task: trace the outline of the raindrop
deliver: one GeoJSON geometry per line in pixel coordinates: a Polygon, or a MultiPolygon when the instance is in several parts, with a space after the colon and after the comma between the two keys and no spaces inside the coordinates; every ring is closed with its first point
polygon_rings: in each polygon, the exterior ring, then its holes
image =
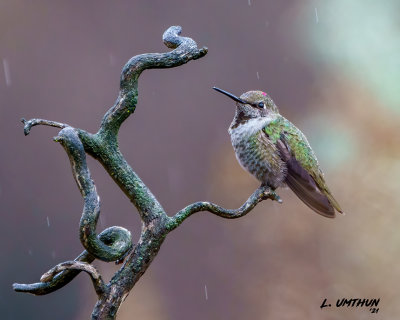
{"type": "Polygon", "coordinates": [[[251,0],[248,0],[248,5],[251,6],[251,0]]]}
{"type": "Polygon", "coordinates": [[[100,223],[100,225],[104,227],[105,225],[106,227],[106,217],[105,215],[101,215],[101,213],[99,217],[100,223]]]}
{"type": "Polygon", "coordinates": [[[30,249],[29,248],[28,253],[31,257],[33,254],[32,250],[30,249]]]}
{"type": "Polygon", "coordinates": [[[207,287],[205,284],[205,299],[208,300],[208,296],[207,287]]]}
{"type": "Polygon", "coordinates": [[[48,215],[47,217],[47,223],[48,227],[50,227],[50,223],[48,215]]]}
{"type": "Polygon", "coordinates": [[[6,84],[8,87],[11,86],[11,79],[9,66],[8,62],[4,57],[3,59],[3,64],[5,80],[6,84]]]}
{"type": "Polygon", "coordinates": [[[110,65],[113,66],[115,65],[115,59],[114,55],[110,53],[109,56],[110,65]]]}
{"type": "Polygon", "coordinates": [[[180,171],[175,168],[177,167],[168,167],[167,172],[167,176],[170,190],[174,192],[179,192],[180,188],[181,188],[183,179],[180,171]]]}
{"type": "Polygon", "coordinates": [[[315,6],[315,14],[316,24],[318,24],[319,20],[317,8],[315,6]]]}
{"type": "Polygon", "coordinates": [[[256,74],[258,81],[260,79],[258,70],[256,73],[256,74]]]}

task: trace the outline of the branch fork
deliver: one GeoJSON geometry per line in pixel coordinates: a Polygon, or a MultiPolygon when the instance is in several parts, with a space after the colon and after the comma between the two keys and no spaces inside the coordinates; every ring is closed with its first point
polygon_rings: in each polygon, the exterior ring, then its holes
{"type": "Polygon", "coordinates": [[[119,149],[117,139],[120,126],[136,109],[138,90],[138,80],[141,73],[147,69],[173,68],[205,56],[208,50],[206,47],[198,48],[196,42],[190,38],[180,36],[181,26],[172,26],[163,33],[164,45],[174,50],[164,53],[147,53],[132,57],[123,68],[120,81],[120,90],[116,101],[103,117],[98,133],[92,134],[64,123],[40,119],[22,120],[24,127],[24,134],[28,135],[33,127],[39,125],[51,126],[62,129],[54,140],[61,144],[69,157],[73,175],[84,201],[84,206],[79,228],[79,237],[85,250],[74,260],[61,263],[52,268],[41,277],[40,282],[31,284],[13,284],[14,291],[43,295],[59,289],[67,284],[82,271],[90,275],[98,299],[92,314],[92,319],[115,319],[118,308],[136,283],[147,269],[157,254],[167,234],[176,228],[186,219],[197,212],[208,211],[220,217],[230,219],[238,218],[247,214],[261,201],[269,199],[282,202],[277,194],[265,186],[260,186],[240,208],[232,210],[223,208],[210,202],[197,202],[189,205],[172,216],[168,216],[164,209],[150,190],[128,164],[119,149]],[[124,228],[115,226],[108,228],[99,234],[95,233],[100,212],[100,199],[86,163],[86,153],[98,160],[136,208],[142,220],[142,230],[137,244],[133,245],[130,232],[124,228]],[[91,264],[96,259],[109,262],[123,263],[119,271],[115,273],[109,283],[104,283],[100,274],[91,264]]]}

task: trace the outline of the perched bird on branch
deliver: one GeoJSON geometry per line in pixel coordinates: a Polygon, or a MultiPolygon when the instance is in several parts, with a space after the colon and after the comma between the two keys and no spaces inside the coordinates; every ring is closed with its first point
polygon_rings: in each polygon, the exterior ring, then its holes
{"type": "Polygon", "coordinates": [[[213,89],[226,95],[236,102],[236,112],[229,129],[229,133],[236,156],[240,164],[263,184],[273,189],[287,185],[304,203],[316,212],[326,217],[333,218],[336,210],[341,213],[343,212],[338,203],[334,198],[325,181],[323,173],[320,168],[317,159],[306,138],[302,132],[288,120],[279,114],[279,110],[269,95],[261,91],[249,91],[238,97],[224,90],[214,87],[213,89]]]}

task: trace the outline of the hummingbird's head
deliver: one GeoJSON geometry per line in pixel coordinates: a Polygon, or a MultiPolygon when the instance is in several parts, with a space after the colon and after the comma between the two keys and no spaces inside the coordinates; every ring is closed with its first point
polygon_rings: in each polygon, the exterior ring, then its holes
{"type": "Polygon", "coordinates": [[[217,91],[226,95],[232,99],[237,102],[237,112],[242,118],[247,119],[263,117],[267,117],[272,113],[279,113],[278,109],[272,99],[265,92],[259,91],[249,91],[242,94],[239,98],[232,94],[224,90],[214,87],[212,88],[217,91]]]}

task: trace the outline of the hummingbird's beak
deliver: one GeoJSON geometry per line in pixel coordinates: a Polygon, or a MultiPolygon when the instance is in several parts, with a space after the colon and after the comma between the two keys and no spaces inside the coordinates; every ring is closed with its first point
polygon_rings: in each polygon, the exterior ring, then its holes
{"type": "Polygon", "coordinates": [[[213,87],[213,89],[219,92],[224,94],[229,97],[235,101],[236,101],[243,104],[247,104],[248,103],[244,101],[232,94],[224,90],[220,89],[216,87],[213,87]]]}

